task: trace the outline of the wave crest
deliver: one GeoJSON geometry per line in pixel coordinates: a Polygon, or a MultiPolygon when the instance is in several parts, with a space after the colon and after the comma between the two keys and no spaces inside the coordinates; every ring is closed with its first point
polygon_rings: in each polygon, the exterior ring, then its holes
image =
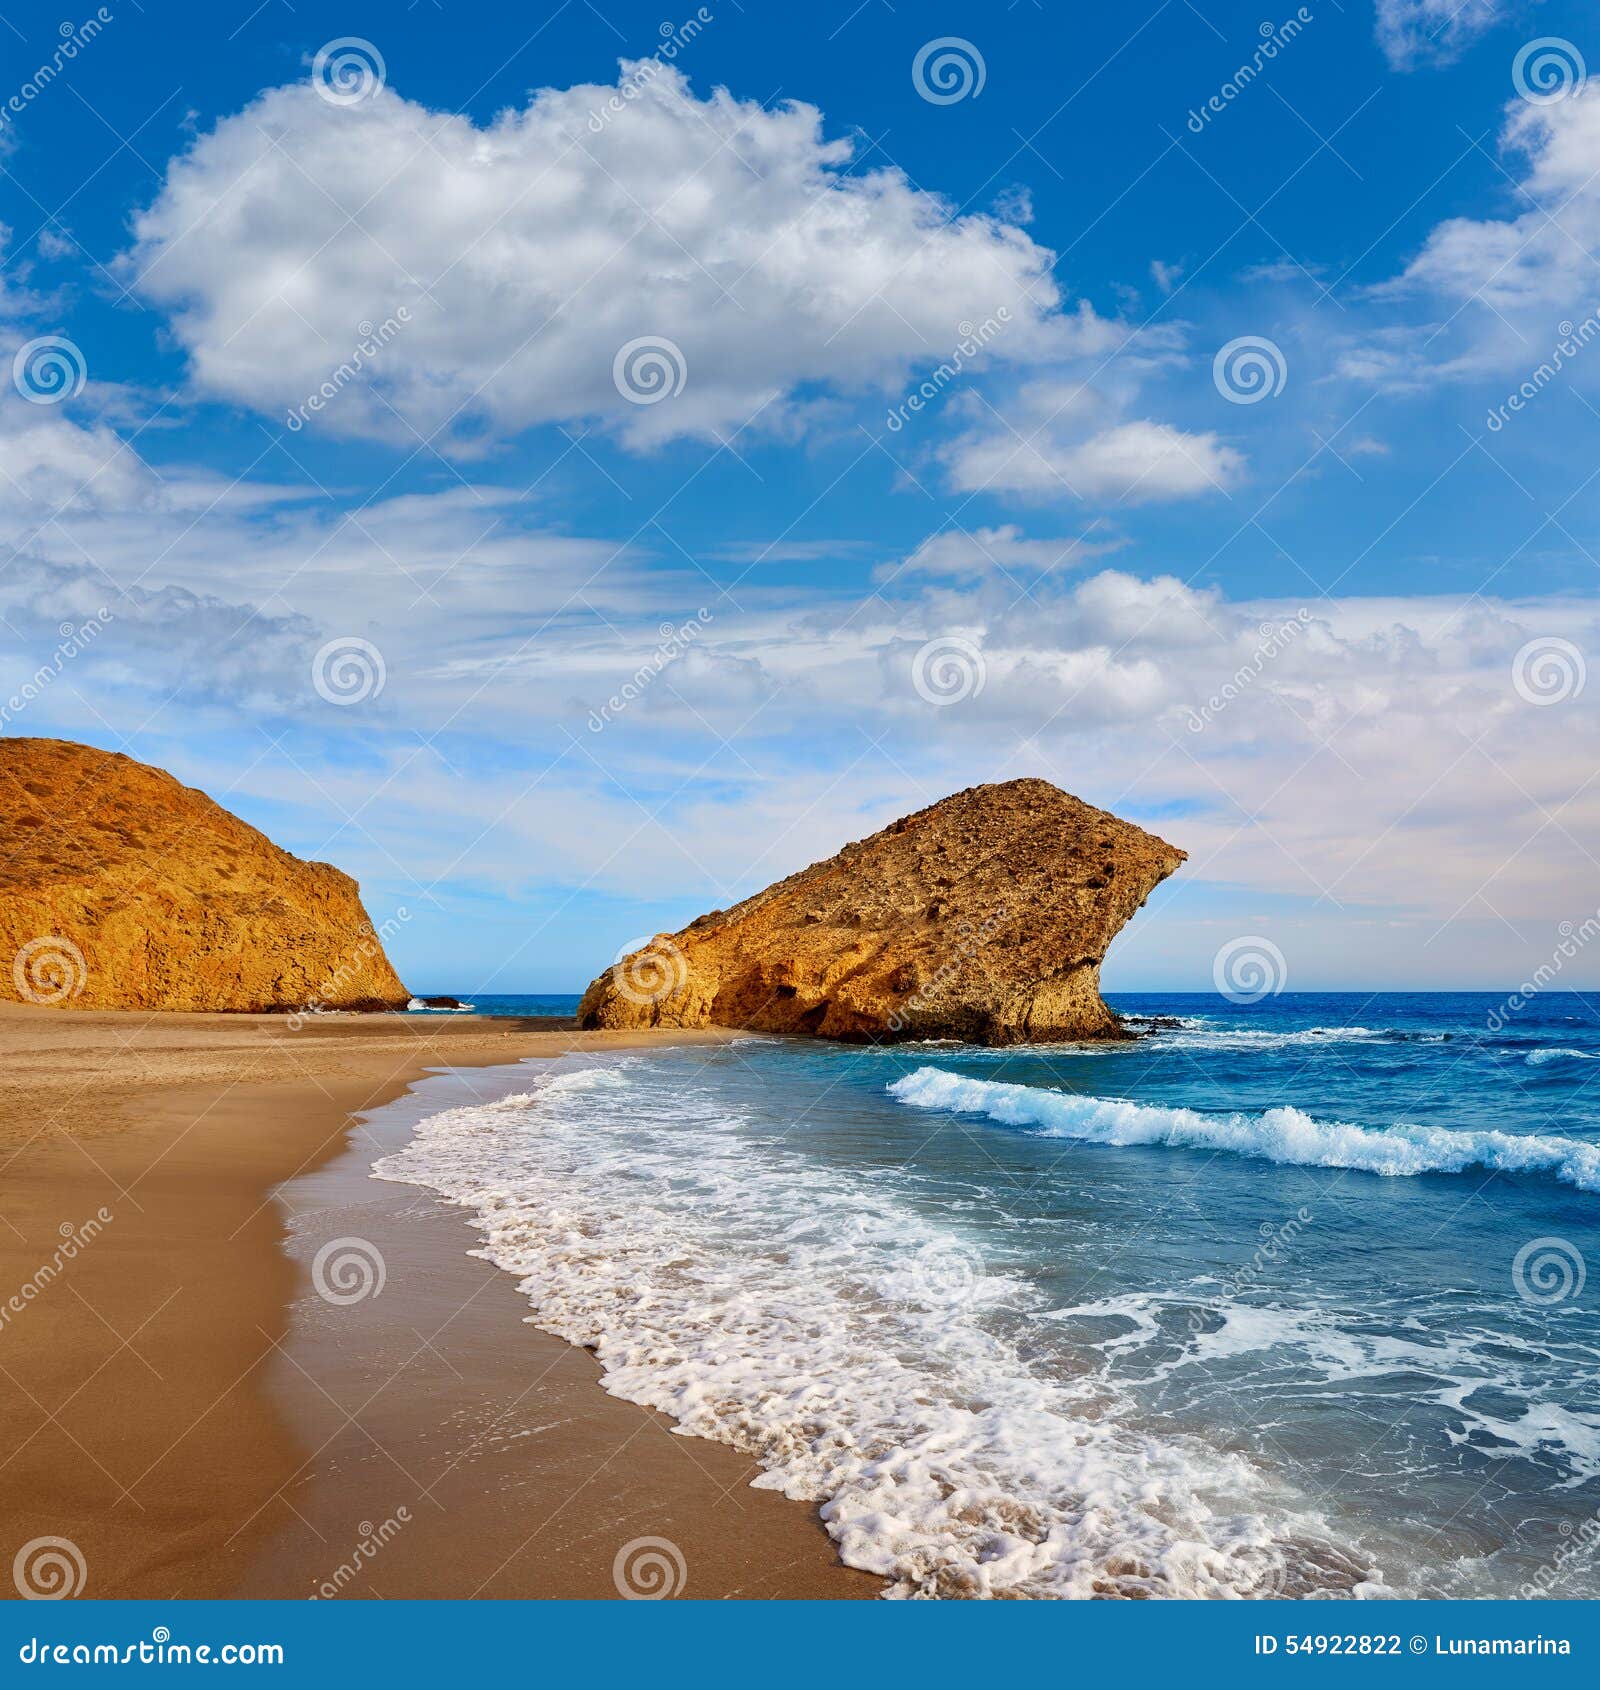
{"type": "Polygon", "coordinates": [[[1223,1151],[1289,1165],[1346,1168],[1387,1176],[1462,1172],[1474,1166],[1502,1172],[1546,1175],[1589,1192],[1600,1192],[1600,1147],[1558,1135],[1518,1135],[1495,1131],[1458,1131],[1404,1123],[1384,1129],[1318,1120],[1289,1105],[1254,1114],[1207,1115],[1193,1110],[975,1079],[925,1066],[887,1086],[890,1096],[912,1107],[979,1114],[1004,1125],[1031,1128],[1050,1135],[1112,1146],[1163,1145],[1176,1148],[1223,1151]]]}

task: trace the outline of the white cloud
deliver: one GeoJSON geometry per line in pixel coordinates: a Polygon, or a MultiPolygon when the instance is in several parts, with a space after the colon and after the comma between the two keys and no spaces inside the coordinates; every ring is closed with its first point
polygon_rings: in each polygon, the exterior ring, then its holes
{"type": "Polygon", "coordinates": [[[1492,310],[1516,314],[1550,305],[1592,307],[1597,295],[1595,254],[1600,244],[1600,86],[1591,86],[1548,104],[1513,101],[1502,136],[1503,151],[1526,162],[1517,198],[1533,205],[1511,220],[1453,218],[1437,226],[1401,278],[1404,285],[1427,289],[1458,301],[1476,300],[1492,310]]]}
{"type": "Polygon", "coordinates": [[[1246,459],[1212,432],[1187,433],[1170,424],[1143,419],[1116,424],[1084,438],[1066,438],[1048,421],[1036,423],[1024,418],[1020,427],[986,426],[962,436],[947,449],[946,460],[952,485],[959,490],[1073,498],[1106,505],[1130,505],[1226,492],[1242,478],[1246,459]]]}
{"type": "Polygon", "coordinates": [[[967,530],[956,527],[928,537],[906,558],[875,571],[875,578],[883,582],[922,576],[945,578],[976,578],[991,574],[1004,575],[1025,584],[1044,574],[1082,566],[1127,544],[1122,538],[1091,528],[1086,534],[1064,539],[1029,539],[1016,524],[967,530]]]}
{"type": "Polygon", "coordinates": [[[329,105],[308,84],[271,89],[170,163],[158,198],[138,219],[122,272],[135,292],[170,309],[198,392],[282,416],[349,362],[363,331],[406,308],[411,317],[331,399],[310,426],[415,444],[412,429],[463,445],[478,431],[507,432],[546,422],[604,418],[635,445],[684,434],[716,436],[761,416],[761,427],[797,421],[796,388],[890,388],[958,343],[961,327],[1007,309],[1012,319],[991,350],[1005,360],[1065,354],[1106,328],[1091,312],[1062,316],[1049,252],[997,216],[960,216],[892,168],[849,173],[851,143],[823,138],[821,113],[797,102],[769,110],[721,90],[698,100],[679,71],[663,69],[614,120],[591,125],[615,87],[544,89],[485,128],[384,91],[353,107],[329,105]],[[666,337],[681,349],[688,376],[678,396],[645,406],[625,403],[612,381],[616,353],[639,337],[666,337]]]}
{"type": "Polygon", "coordinates": [[[1421,65],[1446,63],[1456,58],[1466,47],[1496,24],[1510,10],[1505,0],[1376,0],[1376,37],[1392,68],[1408,71],[1421,65]]]}

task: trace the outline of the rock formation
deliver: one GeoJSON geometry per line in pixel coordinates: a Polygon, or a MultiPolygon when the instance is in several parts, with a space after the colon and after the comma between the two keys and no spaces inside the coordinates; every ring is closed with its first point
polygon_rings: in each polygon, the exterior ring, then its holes
{"type": "Polygon", "coordinates": [[[1162,840],[1037,778],[968,788],[723,911],[712,912],[630,954],[591,984],[578,1010],[582,1028],[695,1027],[709,1024],[864,1041],[946,1037],[987,1044],[1128,1036],[1099,996],[1099,968],[1111,940],[1186,854],[1162,840]]]}
{"type": "Polygon", "coordinates": [[[356,882],[328,864],[302,861],[173,776],[120,755],[52,739],[4,739],[0,749],[0,998],[60,1006],[162,1010],[293,1011],[311,1008],[405,1008],[408,998],[363,907],[356,882]]]}

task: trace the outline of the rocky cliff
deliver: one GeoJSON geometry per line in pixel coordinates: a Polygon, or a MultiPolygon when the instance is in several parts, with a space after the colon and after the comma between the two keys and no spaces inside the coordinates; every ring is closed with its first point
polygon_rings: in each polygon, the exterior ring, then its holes
{"type": "Polygon", "coordinates": [[[366,915],[355,881],[327,864],[302,861],[171,775],[121,755],[50,739],[4,739],[0,749],[0,997],[66,1007],[250,1011],[404,1007],[408,997],[366,915]]]}
{"type": "Polygon", "coordinates": [[[1047,783],[1032,778],[970,788],[908,817],[728,909],[704,915],[678,934],[660,935],[593,981],[579,1008],[580,1026],[617,1028],[721,1025],[860,1041],[947,1037],[989,1044],[1124,1036],[1121,1025],[1099,996],[1099,968],[1112,939],[1186,854],[1162,840],[1047,783]]]}

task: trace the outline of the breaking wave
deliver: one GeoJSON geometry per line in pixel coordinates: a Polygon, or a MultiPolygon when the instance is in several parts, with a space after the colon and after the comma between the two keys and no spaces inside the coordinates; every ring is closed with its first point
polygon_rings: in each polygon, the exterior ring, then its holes
{"type": "Polygon", "coordinates": [[[1588,1192],[1600,1192],[1600,1146],[1559,1135],[1513,1134],[1493,1130],[1465,1131],[1401,1124],[1382,1129],[1316,1119],[1294,1107],[1278,1107],[1259,1114],[1217,1114],[971,1078],[925,1066],[887,1086],[890,1096],[911,1107],[982,1115],[1003,1125],[1035,1129],[1048,1135],[1113,1146],[1163,1146],[1226,1152],[1289,1165],[1353,1169],[1386,1176],[1463,1172],[1473,1167],[1508,1173],[1545,1175],[1588,1192]]]}

